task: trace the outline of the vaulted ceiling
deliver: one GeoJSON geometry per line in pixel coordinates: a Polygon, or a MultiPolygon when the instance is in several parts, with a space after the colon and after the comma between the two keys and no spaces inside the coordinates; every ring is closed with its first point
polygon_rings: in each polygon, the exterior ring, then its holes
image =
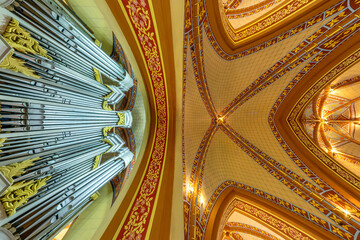
{"type": "MultiPolygon", "coordinates": [[[[239,32],[258,23],[266,25],[270,17],[276,26],[277,22],[271,17],[286,8],[285,14],[295,14],[296,10],[306,7],[303,1],[255,1],[210,1],[199,2],[197,7],[187,0],[186,17],[192,19],[192,26],[185,26],[184,49],[184,65],[186,69],[184,74],[183,111],[183,142],[185,223],[185,238],[189,237],[195,227],[201,236],[206,236],[211,213],[221,193],[221,186],[240,185],[256,189],[255,193],[265,192],[293,205],[292,212],[302,211],[304,216],[315,216],[332,225],[338,224],[337,217],[345,219],[341,213],[333,213],[333,209],[326,207],[312,191],[316,192],[321,196],[330,189],[335,194],[340,194],[314,173],[318,169],[312,169],[295,157],[293,151],[282,138],[277,125],[273,120],[279,113],[277,109],[281,104],[289,112],[295,105],[286,101],[287,89],[293,89],[295,81],[307,81],[306,76],[313,70],[342,44],[351,41],[351,34],[356,32],[360,24],[349,3],[342,1],[334,1],[324,10],[313,11],[294,26],[284,26],[273,36],[271,26],[261,34],[265,37],[254,45],[244,45],[230,54],[224,51],[221,45],[228,40],[229,31],[239,32]],[[207,10],[211,7],[219,7],[217,25],[212,25],[207,10]],[[228,13],[242,12],[242,8],[259,9],[248,16],[240,16],[236,19],[228,13]],[[225,31],[227,35],[215,33],[225,31]],[[192,210],[196,216],[194,220],[192,214],[192,210]]],[[[337,158],[327,153],[323,153],[335,164],[354,177],[359,175],[359,163],[337,158]]],[[[358,120],[355,104],[360,92],[354,90],[350,92],[344,88],[337,95],[345,95],[349,102],[354,98],[352,116],[356,122],[346,124],[349,129],[357,128],[358,120]]],[[[332,76],[334,83],[360,75],[360,67],[356,65],[348,70],[339,72],[337,79],[332,76]]],[[[356,157],[360,156],[358,143],[353,134],[348,136],[350,142],[347,151],[356,157]]],[[[225,235],[221,228],[216,234],[222,233],[223,239],[237,239],[236,236],[225,235]]],[[[303,87],[292,100],[299,100],[306,91],[303,87]]],[[[344,237],[346,233],[335,233],[336,237],[344,237]]],[[[340,206],[336,203],[330,201],[334,209],[340,206]]],[[[222,222],[234,222],[231,217],[222,222]]],[[[334,233],[333,229],[328,225],[329,232],[334,233]]],[[[349,204],[347,197],[340,197],[349,204]]],[[[308,7],[315,2],[307,1],[308,7]]],[[[352,206],[352,211],[357,212],[356,207],[352,206]]],[[[344,59],[338,58],[338,65],[344,59]]],[[[352,83],[347,89],[354,89],[352,83]]],[[[292,138],[296,139],[298,135],[294,133],[292,138]]],[[[320,79],[312,79],[313,84],[320,79]]],[[[285,120],[280,125],[288,124],[285,120]]],[[[289,16],[285,21],[291,21],[289,16]]],[[[286,234],[281,237],[289,238],[286,234]]]]}

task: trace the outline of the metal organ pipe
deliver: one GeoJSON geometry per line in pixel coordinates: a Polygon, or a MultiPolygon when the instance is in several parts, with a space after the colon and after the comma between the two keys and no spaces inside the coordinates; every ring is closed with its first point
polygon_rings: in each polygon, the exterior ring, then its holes
{"type": "Polygon", "coordinates": [[[133,81],[124,68],[108,56],[95,44],[91,35],[87,35],[87,29],[80,25],[58,1],[48,0],[25,0],[13,3],[6,9],[0,6],[0,14],[8,21],[0,38],[0,68],[0,227],[0,233],[12,239],[48,239],[75,217],[96,199],[96,192],[117,174],[125,169],[135,155],[126,147],[124,139],[108,130],[118,127],[129,128],[132,124],[131,112],[126,110],[113,111],[114,106],[122,101],[127,90],[133,86],[133,81]],[[96,79],[94,68],[102,75],[116,82],[116,85],[107,85],[96,79]],[[103,162],[99,160],[105,153],[112,153],[113,157],[103,162]]]}

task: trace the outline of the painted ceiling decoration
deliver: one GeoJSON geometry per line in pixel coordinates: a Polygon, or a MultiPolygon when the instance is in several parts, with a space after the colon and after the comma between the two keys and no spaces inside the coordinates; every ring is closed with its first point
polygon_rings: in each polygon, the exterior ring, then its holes
{"type": "Polygon", "coordinates": [[[263,1],[243,1],[245,2],[235,1],[229,4],[223,3],[223,9],[220,9],[221,16],[224,17],[224,16],[228,19],[223,19],[223,23],[228,22],[230,25],[233,31],[243,26],[257,18],[262,16],[273,9],[275,7],[279,5],[282,0],[267,0],[263,1]]]}
{"type": "Polygon", "coordinates": [[[280,239],[272,235],[271,234],[256,227],[248,225],[249,224],[244,224],[236,222],[227,222],[224,228],[223,233],[224,235],[228,235],[228,233],[231,233],[233,238],[237,238],[241,237],[241,233],[247,233],[265,240],[280,240],[280,239]]]}
{"type": "MultiPolygon", "coordinates": [[[[342,236],[349,234],[340,230],[338,231],[335,225],[308,212],[284,200],[263,191],[244,184],[232,181],[225,181],[217,188],[211,197],[205,209],[201,219],[201,224],[206,230],[209,224],[213,224],[213,221],[210,220],[210,215],[214,214],[212,211],[215,207],[220,196],[221,195],[228,192],[234,188],[243,192],[243,195],[239,195],[244,200],[245,190],[250,196],[254,194],[258,197],[265,199],[265,201],[269,201],[269,204],[275,203],[276,205],[289,210],[316,226],[327,230],[328,231],[332,232],[333,229],[336,229],[335,235],[342,236]]],[[[219,229],[218,236],[222,233],[221,229],[225,228],[227,221],[234,210],[236,203],[239,201],[237,200],[231,203],[226,209],[224,213],[220,215],[222,219],[219,225],[219,229]]],[[[248,214],[252,215],[252,211],[250,211],[248,206],[248,208],[242,210],[246,210],[248,214]]],[[[257,218],[262,215],[260,214],[252,216],[257,218]]],[[[274,223],[270,222],[270,226],[274,223]]],[[[273,231],[277,231],[276,229],[273,231]]]]}
{"type": "MultiPolygon", "coordinates": [[[[282,22],[287,18],[292,17],[296,14],[307,8],[309,8],[316,4],[316,1],[312,0],[293,0],[285,2],[278,8],[277,8],[270,14],[258,19],[255,19],[244,26],[239,28],[234,27],[234,23],[229,22],[229,16],[222,11],[221,1],[219,1],[217,5],[220,10],[218,13],[223,23],[224,30],[227,35],[234,43],[238,43],[247,39],[252,38],[256,35],[265,30],[269,28],[273,28],[277,25],[282,22]]],[[[210,0],[206,0],[207,6],[208,4],[215,1],[210,0]]],[[[270,9],[270,4],[262,6],[270,9]]],[[[236,10],[230,10],[230,14],[232,11],[236,13],[236,10]]],[[[215,7],[214,5],[210,5],[211,7],[215,7]]],[[[260,15],[261,16],[258,12],[256,15],[260,15]]]]}
{"type": "MultiPolygon", "coordinates": [[[[282,113],[278,108],[287,104],[287,95],[300,81],[304,82],[317,66],[323,64],[339,46],[356,38],[360,25],[357,13],[360,6],[360,1],[333,1],[322,12],[314,11],[306,16],[297,26],[283,27],[276,37],[271,38],[256,46],[229,55],[223,51],[218,43],[229,41],[238,42],[266,32],[275,27],[278,22],[293,18],[306,8],[310,8],[314,1],[290,1],[266,15],[263,19],[272,19],[271,23],[265,21],[261,28],[256,27],[257,22],[246,25],[238,30],[237,40],[233,36],[223,35],[227,40],[219,39],[220,35],[215,36],[208,15],[209,7],[213,7],[216,1],[193,1],[187,0],[185,9],[184,64],[183,117],[183,168],[185,239],[206,239],[208,221],[214,201],[220,195],[209,197],[207,169],[210,161],[219,161],[208,156],[215,147],[212,143],[222,133],[229,137],[245,154],[273,177],[310,206],[309,210],[314,208],[318,210],[317,214],[311,213],[305,214],[308,219],[324,227],[318,220],[325,217],[324,223],[329,234],[335,234],[340,239],[353,239],[359,235],[360,211],[354,198],[349,198],[346,192],[336,186],[336,190],[327,184],[329,177],[317,176],[318,169],[310,169],[293,151],[282,137],[276,115],[282,113]],[[206,54],[210,51],[215,51],[221,60],[216,61],[239,61],[243,58],[249,57],[275,47],[279,44],[285,45],[286,39],[295,38],[301,40],[278,59],[273,59],[273,64],[264,72],[242,89],[238,89],[239,94],[222,109],[217,109],[219,89],[212,89],[214,78],[207,66],[206,54]],[[290,168],[275,159],[255,145],[237,132],[237,128],[231,126],[235,123],[232,116],[252,102],[272,85],[279,86],[278,81],[286,81],[285,90],[279,91],[279,96],[268,112],[267,119],[268,128],[294,165],[290,168]],[[197,150],[190,154],[187,143],[189,136],[186,109],[191,106],[186,103],[189,93],[194,94],[189,89],[193,80],[209,117],[208,129],[204,125],[204,131],[197,150]],[[279,15],[283,9],[288,9],[284,15],[279,15]],[[213,49],[206,47],[208,40],[213,49]],[[187,61],[191,61],[191,66],[189,70],[187,61]],[[351,218],[347,217],[350,212],[351,218]],[[193,79],[189,78],[193,74],[193,79]]],[[[338,176],[345,182],[356,187],[358,179],[328,156],[327,162],[315,156],[315,161],[319,163],[323,161],[338,176]]],[[[340,58],[331,73],[324,79],[313,79],[324,83],[332,80],[357,60],[357,53],[340,58]]],[[[289,126],[299,118],[295,113],[289,116],[289,126]]],[[[322,90],[324,86],[317,86],[315,90],[305,96],[314,96],[316,91],[322,90]]],[[[302,113],[301,108],[294,107],[296,114],[302,113]]],[[[293,139],[297,139],[299,135],[296,127],[293,139]]],[[[304,104],[305,100],[300,100],[301,106],[309,106],[304,104]]],[[[232,2],[226,2],[225,6],[231,7],[232,2]]],[[[356,121],[354,110],[351,117],[356,121]]],[[[307,153],[315,148],[307,148],[307,153]]],[[[351,99],[348,106],[356,100],[351,99]]],[[[216,194],[220,190],[212,189],[216,194]]],[[[309,239],[315,239],[310,233],[309,239]]],[[[221,0],[220,8],[224,6],[221,0]]],[[[218,71],[222,71],[220,65],[218,71]]],[[[227,153],[223,152],[223,158],[227,153]]],[[[276,205],[279,201],[273,201],[276,205]]]]}
{"type": "MultiPolygon", "coordinates": [[[[352,91],[357,92],[359,76],[341,81],[334,82],[327,86],[322,91],[318,97],[313,99],[311,103],[306,108],[302,117],[303,126],[308,135],[312,138],[315,144],[337,161],[346,161],[356,165],[360,165],[360,159],[357,150],[359,143],[357,130],[358,131],[359,118],[357,116],[358,102],[357,104],[358,97],[353,97],[352,91]],[[345,98],[351,95],[352,99],[345,98]]],[[[359,169],[354,166],[350,165],[349,171],[352,171],[355,175],[359,176],[359,169]]]]}

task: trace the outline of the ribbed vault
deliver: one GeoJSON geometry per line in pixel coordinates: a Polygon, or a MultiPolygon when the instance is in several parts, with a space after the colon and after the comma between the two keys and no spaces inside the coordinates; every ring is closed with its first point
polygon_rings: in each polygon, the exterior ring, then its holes
{"type": "MultiPolygon", "coordinates": [[[[325,183],[306,167],[299,168],[300,164],[292,153],[277,135],[277,126],[273,124],[272,118],[281,98],[285,96],[284,89],[288,88],[291,82],[310,71],[312,67],[322,61],[328,52],[332,52],[333,44],[341,43],[326,42],[329,37],[338,32],[332,33],[334,25],[350,19],[344,19],[350,11],[345,2],[337,1],[322,14],[315,11],[296,27],[290,30],[284,27],[275,39],[260,43],[254,47],[241,46],[242,54],[229,56],[218,47],[217,42],[228,41],[230,39],[214,39],[206,18],[206,9],[202,9],[203,5],[199,4],[199,18],[193,18],[193,29],[185,34],[185,39],[189,39],[186,56],[186,71],[184,88],[185,94],[184,123],[183,148],[186,168],[185,175],[186,194],[185,201],[185,236],[187,240],[188,233],[197,232],[198,236],[206,230],[208,213],[220,194],[219,187],[223,183],[229,181],[245,184],[276,196],[332,224],[346,221],[340,208],[334,210],[336,205],[328,205],[323,202],[323,197],[338,193],[325,183]],[[327,47],[327,53],[315,47],[323,43],[323,49],[327,47]],[[198,145],[195,151],[196,140],[198,145]],[[209,116],[212,120],[208,121],[209,116]]],[[[233,1],[219,1],[227,12],[259,4],[259,2],[233,1]]],[[[293,3],[277,1],[269,8],[269,12],[259,11],[259,16],[264,13],[264,19],[272,14],[271,8],[293,3]]],[[[355,98],[356,90],[348,88],[349,99],[355,98]]],[[[350,232],[357,233],[357,224],[350,232]]],[[[197,6],[192,13],[196,15],[197,6]]],[[[196,6],[189,4],[186,8],[196,6]]],[[[351,70],[353,76],[356,71],[351,70]]]]}

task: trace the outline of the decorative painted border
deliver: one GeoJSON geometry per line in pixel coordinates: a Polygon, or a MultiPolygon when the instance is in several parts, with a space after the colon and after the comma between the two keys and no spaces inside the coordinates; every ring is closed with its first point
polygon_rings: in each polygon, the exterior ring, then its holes
{"type": "Polygon", "coordinates": [[[344,5],[347,1],[343,0],[334,6],[325,11],[325,13],[320,13],[304,22],[281,34],[261,44],[245,50],[234,54],[228,54],[221,48],[219,44],[216,40],[215,36],[212,31],[207,14],[205,16],[203,20],[204,29],[209,40],[214,49],[220,57],[224,59],[229,61],[233,60],[253,54],[264,49],[282,41],[289,37],[299,33],[307,29],[317,23],[326,19],[333,17],[334,14],[337,14],[344,10],[344,5]]]}
{"type": "MultiPolygon", "coordinates": [[[[285,4],[278,9],[274,11],[270,14],[260,19],[255,22],[245,26],[238,29],[234,29],[231,24],[228,20],[224,12],[220,10],[221,19],[223,23],[224,28],[231,40],[235,43],[246,40],[253,36],[258,34],[263,31],[264,31],[277,24],[294,15],[305,8],[316,2],[316,0],[291,0],[285,4]]],[[[219,8],[222,7],[219,2],[219,8]]]]}
{"type": "Polygon", "coordinates": [[[242,2],[242,0],[227,0],[227,2],[222,4],[225,6],[223,7],[226,7],[228,9],[236,9],[242,2]]]}
{"type": "Polygon", "coordinates": [[[232,230],[233,231],[246,233],[254,236],[259,237],[265,240],[280,240],[280,239],[265,231],[254,226],[249,225],[247,224],[236,222],[227,222],[225,228],[226,229],[231,231],[232,230]]]}
{"type": "MultiPolygon", "coordinates": [[[[360,51],[350,57],[331,71],[323,78],[311,89],[306,94],[293,109],[288,117],[288,121],[294,133],[316,157],[337,174],[350,184],[356,187],[360,187],[360,182],[348,172],[341,167],[325,154],[316,147],[314,145],[306,136],[302,131],[300,125],[297,121],[296,118],[305,104],[308,104],[310,98],[311,98],[310,94],[314,94],[320,90],[325,84],[330,82],[335,77],[349,66],[358,60],[360,56],[360,51]]],[[[319,61],[313,61],[312,59],[304,69],[302,69],[288,85],[274,104],[268,116],[268,122],[272,130],[275,137],[283,149],[299,168],[320,186],[327,184],[314,174],[293,152],[286,143],[277,129],[274,121],[278,109],[288,94],[299,81],[312,69],[316,66],[319,61]]],[[[326,56],[330,50],[331,51],[342,44],[347,39],[360,30],[360,20],[354,16],[353,20],[345,27],[343,31],[339,31],[331,36],[325,43],[321,44],[315,48],[322,56],[326,56]]],[[[330,194],[325,192],[321,194],[324,198],[331,199],[336,205],[349,210],[358,217],[360,217],[360,210],[332,189],[332,193],[330,194]]]]}
{"type": "Polygon", "coordinates": [[[147,166],[133,202],[118,229],[116,239],[144,239],[151,233],[147,230],[150,225],[157,204],[158,192],[161,182],[163,166],[165,161],[168,133],[168,104],[165,75],[164,70],[160,44],[153,14],[151,3],[147,0],[121,0],[119,3],[135,36],[148,72],[148,76],[151,81],[155,106],[156,118],[154,120],[156,123],[154,133],[154,141],[147,165],[147,166]]]}
{"type": "Polygon", "coordinates": [[[333,90],[340,88],[360,82],[360,74],[359,76],[347,79],[343,81],[337,83],[331,86],[331,89],[335,89],[333,90]]]}
{"type": "Polygon", "coordinates": [[[252,187],[248,185],[233,181],[227,180],[220,184],[209,199],[204,210],[201,220],[201,228],[205,231],[210,216],[214,206],[220,196],[227,188],[234,187],[241,190],[251,193],[260,197],[272,203],[280,206],[311,222],[316,225],[332,233],[345,240],[349,240],[352,235],[347,232],[340,229],[331,223],[312,214],[290,203],[271,194],[265,192],[259,189],[252,187]]]}
{"type": "Polygon", "coordinates": [[[225,10],[225,13],[228,19],[235,19],[247,17],[258,13],[282,1],[283,0],[265,0],[263,1],[248,7],[240,8],[229,8],[225,10]]]}
{"type": "Polygon", "coordinates": [[[235,199],[229,206],[232,207],[237,211],[247,216],[251,216],[251,218],[256,219],[256,221],[261,223],[271,228],[275,229],[285,235],[290,239],[299,240],[309,240],[313,239],[316,240],[309,235],[299,230],[292,226],[282,219],[267,212],[258,207],[248,203],[239,199],[235,199]]]}

